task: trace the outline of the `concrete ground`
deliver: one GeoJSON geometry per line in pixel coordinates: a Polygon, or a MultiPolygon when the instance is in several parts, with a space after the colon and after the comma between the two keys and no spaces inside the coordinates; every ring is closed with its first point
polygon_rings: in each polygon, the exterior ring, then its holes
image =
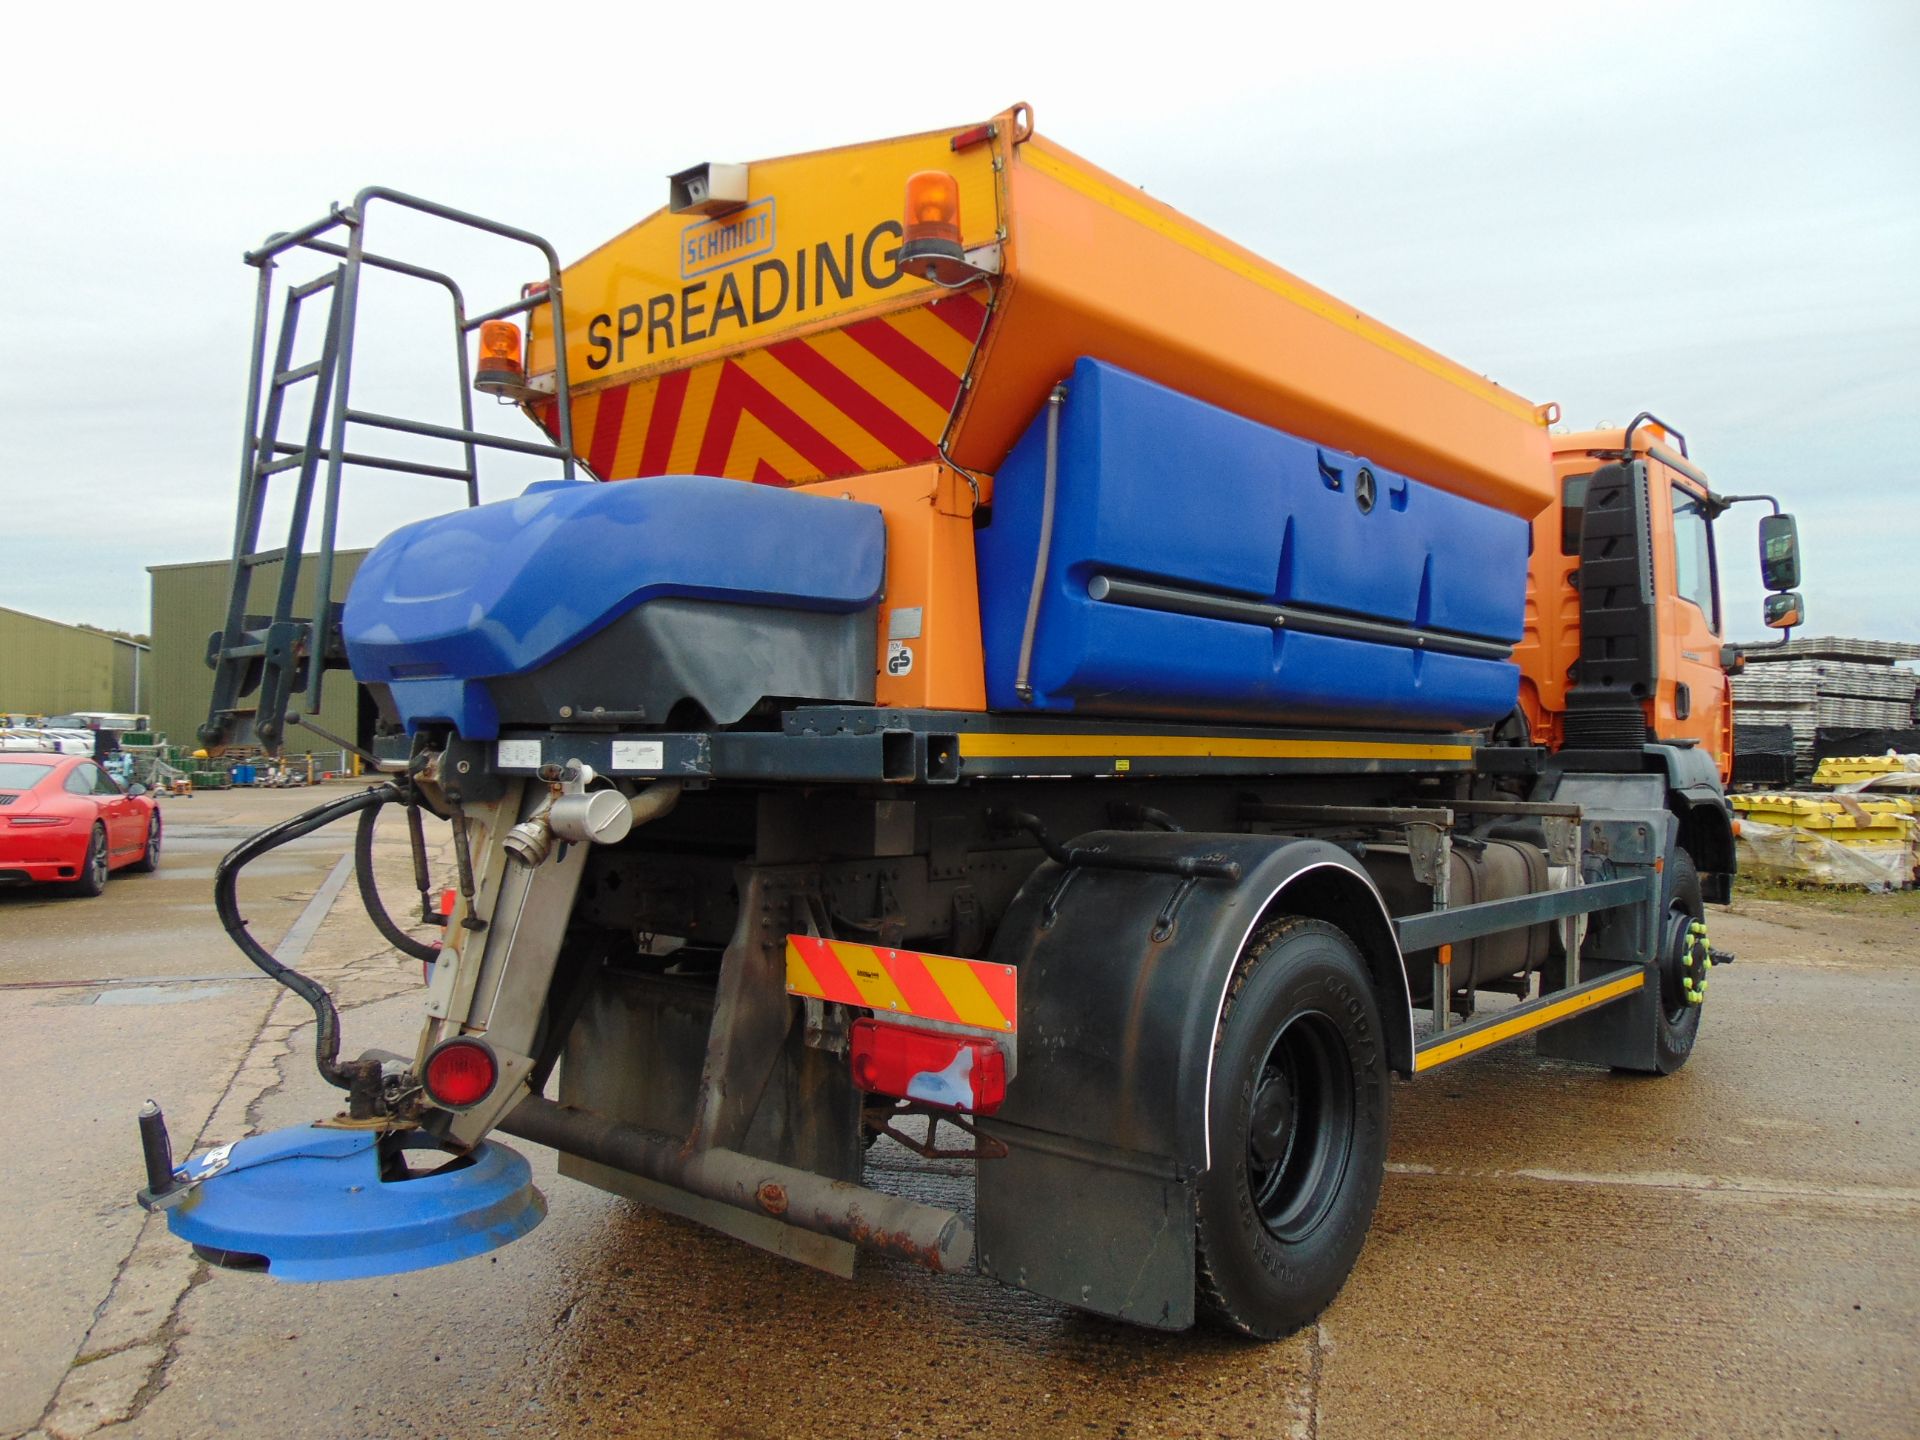
{"type": "MultiPolygon", "coordinates": [[[[167,802],[170,848],[159,876],[116,876],[100,901],[0,894],[0,1144],[10,1158],[0,1257],[11,1335],[0,1351],[0,1435],[304,1436],[948,1436],[1911,1436],[1920,1431],[1920,1051],[1920,939],[1911,905],[1863,900],[1837,909],[1748,900],[1712,917],[1714,940],[1741,960],[1716,976],[1700,1047],[1678,1077],[1640,1080],[1537,1061],[1525,1042],[1397,1087],[1390,1175],[1356,1274],[1316,1327],[1276,1346],[1147,1333],[1092,1319],[975,1278],[941,1279],[872,1259],[847,1283],[799,1267],[555,1176],[552,1154],[525,1145],[552,1212],[534,1234],[490,1256],[392,1279],[306,1287],[207,1269],[130,1203],[140,1179],[133,1113],[149,1093],[164,1101],[181,1151],[330,1113],[336,1097],[313,1075],[306,1008],[251,973],[214,924],[208,897],[213,860],[252,827],[314,801],[313,792],[251,792],[167,802]]],[[[417,1023],[418,969],[384,949],[352,899],[309,906],[346,852],[345,830],[303,843],[252,884],[245,911],[260,935],[291,944],[342,998],[349,1047],[410,1048],[417,1023]]]]}

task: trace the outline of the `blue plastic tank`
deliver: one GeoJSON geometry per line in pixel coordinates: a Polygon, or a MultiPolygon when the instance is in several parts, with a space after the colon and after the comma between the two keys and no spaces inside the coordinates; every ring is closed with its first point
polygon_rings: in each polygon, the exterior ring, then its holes
{"type": "Polygon", "coordinates": [[[1398,729],[1472,729],[1496,722],[1517,704],[1518,671],[1506,655],[1523,630],[1530,528],[1526,521],[1368,462],[1253,422],[1091,358],[1077,362],[1060,408],[1052,529],[1044,563],[1038,563],[1046,485],[1048,413],[1043,408],[996,475],[991,523],[978,533],[978,554],[988,701],[993,710],[1398,729]],[[1037,568],[1041,593],[1029,645],[1025,635],[1037,568]]]}

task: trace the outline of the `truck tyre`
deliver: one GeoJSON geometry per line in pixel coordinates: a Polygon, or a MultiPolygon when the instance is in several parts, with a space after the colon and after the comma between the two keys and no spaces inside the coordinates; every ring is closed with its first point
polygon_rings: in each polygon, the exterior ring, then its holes
{"type": "Polygon", "coordinates": [[[1196,1189],[1197,1295],[1199,1313],[1222,1327],[1259,1339],[1277,1339],[1313,1321],[1338,1293],[1362,1248],[1382,1184],[1388,1137],[1387,1064],[1376,1000],[1363,959],[1350,939],[1330,923],[1295,917],[1261,927],[1249,940],[1229,984],[1215,1040],[1208,1112],[1210,1165],[1196,1189]]]}
{"type": "MultiPolygon", "coordinates": [[[[1689,1000],[1683,981],[1688,972],[1688,956],[1695,943],[1693,925],[1705,917],[1698,870],[1688,852],[1676,846],[1668,853],[1662,874],[1662,905],[1656,969],[1661,987],[1656,1012],[1656,1062],[1654,1068],[1637,1073],[1672,1074],[1687,1062],[1696,1041],[1703,1005],[1689,1000]]],[[[1704,979],[1697,965],[1694,972],[1704,979]]]]}

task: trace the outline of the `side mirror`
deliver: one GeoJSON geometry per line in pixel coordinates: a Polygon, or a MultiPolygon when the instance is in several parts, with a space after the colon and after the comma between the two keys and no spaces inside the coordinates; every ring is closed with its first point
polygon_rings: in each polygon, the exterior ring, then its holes
{"type": "Polygon", "coordinates": [[[131,796],[136,797],[144,795],[148,792],[148,787],[143,784],[136,782],[130,786],[127,793],[131,796]]]}
{"type": "Polygon", "coordinates": [[[1780,513],[1762,517],[1759,523],[1760,564],[1764,587],[1773,592],[1793,591],[1802,582],[1797,540],[1797,525],[1792,515],[1780,513]]]}
{"type": "Polygon", "coordinates": [[[1769,629],[1790,629],[1800,626],[1803,621],[1804,604],[1800,594],[1792,591],[1768,595],[1765,602],[1764,623],[1769,629]]]}

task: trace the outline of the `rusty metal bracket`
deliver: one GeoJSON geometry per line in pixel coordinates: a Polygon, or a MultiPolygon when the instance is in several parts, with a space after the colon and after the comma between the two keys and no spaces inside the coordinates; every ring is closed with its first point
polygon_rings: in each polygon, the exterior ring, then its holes
{"type": "Polygon", "coordinates": [[[794,1019],[795,1009],[785,991],[785,938],[790,922],[802,926],[818,892],[818,869],[809,866],[775,867],[746,865],[736,871],[740,902],[736,929],[722,957],[703,1072],[686,1150],[690,1153],[712,1147],[736,1149],[742,1145],[794,1019]]]}
{"type": "Polygon", "coordinates": [[[987,1134],[956,1112],[903,1102],[897,1105],[868,1105],[862,1112],[863,1125],[871,1132],[891,1138],[923,1158],[983,1160],[1005,1158],[1009,1151],[1004,1142],[987,1134]],[[971,1148],[942,1147],[937,1140],[938,1126],[943,1122],[950,1124],[968,1136],[973,1143],[971,1148]],[[929,1121],[926,1139],[921,1140],[897,1128],[893,1121],[912,1116],[925,1118],[929,1121]]]}

